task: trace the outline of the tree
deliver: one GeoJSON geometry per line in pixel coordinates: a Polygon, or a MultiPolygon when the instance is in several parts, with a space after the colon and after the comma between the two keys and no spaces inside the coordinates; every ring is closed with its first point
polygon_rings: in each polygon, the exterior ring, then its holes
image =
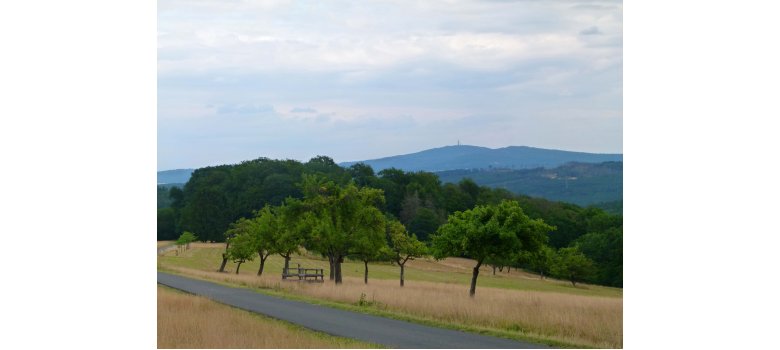
{"type": "Polygon", "coordinates": [[[415,235],[409,233],[401,223],[395,220],[391,220],[387,222],[386,229],[387,240],[390,244],[389,245],[390,258],[393,263],[397,264],[400,268],[400,286],[404,287],[404,269],[407,261],[424,256],[427,252],[426,246],[417,239],[415,235]]]}
{"type": "Polygon", "coordinates": [[[364,263],[364,283],[367,284],[368,278],[368,262],[380,260],[386,251],[387,243],[383,232],[375,230],[371,227],[367,230],[363,230],[359,232],[356,238],[352,249],[354,257],[355,257],[364,263]]]}
{"type": "Polygon", "coordinates": [[[452,256],[465,256],[475,259],[477,263],[473,270],[472,279],[469,293],[472,298],[475,294],[476,284],[480,266],[488,259],[493,260],[507,259],[513,255],[523,252],[535,252],[544,244],[547,238],[546,234],[555,228],[546,224],[540,219],[530,219],[515,201],[504,201],[497,205],[485,206],[478,206],[472,209],[450,215],[446,224],[442,225],[433,237],[432,244],[433,255],[437,259],[452,256]]]}
{"type": "Polygon", "coordinates": [[[176,232],[175,213],[173,208],[162,208],[157,210],[157,240],[172,240],[176,238],[176,232]]]}
{"type": "Polygon", "coordinates": [[[232,236],[230,239],[230,246],[227,255],[229,259],[238,264],[236,270],[236,274],[238,274],[242,263],[253,260],[256,253],[254,239],[249,233],[243,233],[232,236]]]}
{"type": "Polygon", "coordinates": [[[360,188],[352,184],[342,187],[320,177],[304,175],[303,184],[304,198],[302,215],[298,216],[298,221],[307,230],[311,232],[311,237],[310,241],[313,248],[327,256],[331,265],[336,285],[342,283],[341,264],[345,257],[356,253],[357,243],[361,236],[368,235],[382,234],[384,230],[384,217],[377,207],[381,204],[384,198],[381,190],[366,187],[360,188]]]}
{"type": "Polygon", "coordinates": [[[371,166],[361,162],[354,164],[347,169],[348,172],[356,184],[361,187],[369,186],[376,178],[375,174],[371,166]]]}
{"type": "Polygon", "coordinates": [[[485,263],[489,265],[492,269],[492,274],[496,276],[496,269],[502,272],[504,267],[508,266],[517,260],[517,254],[510,254],[495,258],[486,259],[485,263]]]}
{"type": "Polygon", "coordinates": [[[566,278],[575,286],[577,281],[582,281],[592,275],[594,270],[593,262],[580,251],[578,246],[573,246],[559,249],[557,262],[555,266],[555,271],[558,276],[566,278]]]}
{"type": "Polygon", "coordinates": [[[198,237],[194,234],[193,233],[188,231],[184,231],[180,236],[176,242],[178,246],[183,246],[187,249],[189,249],[189,244],[193,242],[197,241],[198,237]]]}
{"type": "Polygon", "coordinates": [[[248,236],[246,244],[251,245],[252,250],[257,253],[260,259],[260,267],[257,274],[259,276],[263,274],[264,264],[268,256],[273,253],[273,238],[272,233],[268,233],[262,223],[262,218],[259,211],[254,218],[250,219],[242,218],[231,224],[230,228],[226,233],[227,236],[235,237],[238,236],[248,236]]]}
{"type": "Polygon", "coordinates": [[[284,258],[284,271],[287,272],[292,254],[297,253],[301,244],[304,242],[306,237],[298,221],[299,213],[302,208],[299,201],[291,198],[286,201],[289,204],[276,207],[271,207],[267,206],[260,210],[258,219],[262,228],[263,236],[269,239],[271,250],[275,253],[284,258]]]}
{"type": "Polygon", "coordinates": [[[222,254],[222,261],[219,269],[218,272],[224,272],[224,270],[228,260],[229,260],[230,240],[231,237],[235,235],[228,231],[224,234],[226,238],[225,243],[226,243],[225,247],[225,251],[222,254]]]}
{"type": "Polygon", "coordinates": [[[555,250],[544,244],[537,252],[524,254],[523,259],[531,270],[539,273],[540,279],[544,279],[545,274],[549,275],[555,264],[557,258],[555,250]]]}
{"type": "Polygon", "coordinates": [[[595,281],[601,284],[622,287],[622,266],[623,250],[622,252],[623,241],[622,226],[618,227],[611,227],[601,232],[592,232],[578,238],[574,242],[586,256],[594,262],[595,268],[595,281]]]}

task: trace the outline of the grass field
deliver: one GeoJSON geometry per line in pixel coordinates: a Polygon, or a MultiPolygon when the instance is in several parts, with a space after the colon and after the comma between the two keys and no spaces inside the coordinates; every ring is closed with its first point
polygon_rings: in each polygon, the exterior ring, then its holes
{"type": "MultiPolygon", "coordinates": [[[[398,267],[388,264],[369,264],[369,285],[364,285],[362,279],[363,263],[347,262],[342,266],[345,276],[343,285],[337,287],[328,281],[323,284],[311,284],[281,281],[280,274],[283,260],[277,256],[268,258],[263,277],[256,276],[259,262],[243,263],[240,274],[214,272],[219,268],[224,244],[194,244],[191,249],[178,256],[167,254],[158,258],[158,268],[190,276],[270,291],[279,294],[303,298],[308,301],[316,301],[354,307],[363,294],[367,306],[360,311],[388,314],[392,316],[474,331],[487,331],[491,333],[521,339],[550,341],[557,344],[579,347],[622,347],[622,289],[587,285],[573,287],[567,281],[541,280],[535,275],[515,270],[510,273],[498,272],[494,277],[490,268],[481,269],[475,299],[468,298],[468,286],[474,261],[454,258],[437,261],[421,259],[410,262],[406,270],[406,286],[402,288],[398,285],[398,267]]],[[[291,263],[309,267],[322,267],[327,270],[327,261],[317,256],[306,255],[293,258],[291,263]]],[[[236,265],[229,262],[227,270],[234,271],[236,265]]]]}
{"type": "Polygon", "coordinates": [[[158,348],[359,348],[376,347],[375,345],[307,330],[303,328],[217,303],[204,298],[186,294],[169,288],[157,286],[157,312],[158,348]]]}

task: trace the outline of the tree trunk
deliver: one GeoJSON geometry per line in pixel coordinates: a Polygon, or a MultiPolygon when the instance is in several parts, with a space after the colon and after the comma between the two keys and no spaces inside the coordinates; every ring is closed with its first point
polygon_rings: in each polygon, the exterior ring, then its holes
{"type": "Polygon", "coordinates": [[[261,253],[260,255],[260,265],[259,270],[257,274],[259,276],[263,275],[261,274],[263,273],[265,260],[267,259],[268,255],[265,255],[265,258],[261,253]]]}
{"type": "Polygon", "coordinates": [[[239,270],[242,263],[243,262],[238,262],[237,268],[236,270],[236,274],[239,274],[239,270]]]}
{"type": "Polygon", "coordinates": [[[404,269],[405,263],[403,264],[399,264],[401,269],[400,276],[400,286],[403,287],[404,285],[404,269]]]}
{"type": "Polygon", "coordinates": [[[229,243],[230,242],[226,243],[225,253],[222,254],[222,258],[223,258],[219,271],[220,272],[224,272],[224,269],[226,265],[228,259],[227,258],[227,252],[229,247],[229,243]]]}
{"type": "Polygon", "coordinates": [[[334,262],[334,258],[332,255],[328,255],[329,265],[330,266],[329,273],[329,280],[333,281],[335,276],[334,262]]]}
{"type": "Polygon", "coordinates": [[[283,256],[285,260],[284,267],[284,271],[287,273],[289,273],[289,268],[290,254],[285,255],[281,255],[283,256]]]}
{"type": "Polygon", "coordinates": [[[498,270],[500,271],[498,272],[503,272],[503,270],[504,266],[499,266],[498,270]]]}
{"type": "Polygon", "coordinates": [[[364,284],[367,284],[368,276],[368,261],[366,260],[364,260],[364,264],[365,268],[364,273],[364,284]]]}
{"type": "Polygon", "coordinates": [[[342,277],[341,264],[343,260],[343,258],[339,256],[337,256],[334,262],[335,268],[335,283],[338,284],[342,284],[342,277]]]}
{"type": "Polygon", "coordinates": [[[483,261],[479,260],[477,265],[475,266],[473,270],[473,274],[469,293],[469,296],[473,298],[475,294],[476,284],[480,266],[481,266],[482,262],[483,261]]]}
{"type": "Polygon", "coordinates": [[[494,264],[492,267],[492,271],[493,275],[496,275],[496,267],[494,264]]]}

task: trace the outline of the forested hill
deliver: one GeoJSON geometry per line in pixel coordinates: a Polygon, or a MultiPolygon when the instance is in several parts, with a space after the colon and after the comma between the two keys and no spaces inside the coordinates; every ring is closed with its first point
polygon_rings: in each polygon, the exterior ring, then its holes
{"type": "Polygon", "coordinates": [[[191,176],[194,169],[178,169],[174,170],[158,171],[157,174],[157,184],[182,184],[187,182],[191,176]]]}
{"type": "Polygon", "coordinates": [[[623,166],[622,162],[587,163],[576,163],[572,162],[555,168],[515,169],[504,169],[500,168],[444,171],[436,173],[443,183],[457,183],[465,178],[470,178],[480,185],[505,189],[517,194],[523,194],[531,196],[572,203],[584,206],[605,202],[622,201],[623,174],[622,170],[623,166]]]}
{"type": "MultiPolygon", "coordinates": [[[[158,186],[157,240],[174,240],[185,231],[193,232],[203,241],[224,241],[226,231],[240,218],[252,218],[256,212],[267,205],[276,206],[289,202],[291,198],[303,199],[305,195],[301,182],[306,178],[340,187],[353,186],[379,189],[384,198],[376,202],[376,206],[385,216],[397,219],[409,231],[425,243],[446,222],[451,214],[486,205],[495,206],[506,200],[516,201],[524,213],[534,219],[541,219],[556,229],[548,233],[548,245],[555,250],[576,247],[596,265],[596,273],[585,281],[614,286],[622,286],[622,215],[614,215],[595,207],[581,207],[573,204],[514,194],[505,189],[481,186],[469,179],[463,179],[455,183],[443,183],[437,174],[426,172],[410,172],[397,169],[387,169],[377,172],[362,163],[345,168],[338,165],[329,157],[318,156],[304,163],[293,160],[276,160],[261,158],[236,164],[207,167],[195,170],[184,186],[158,186]],[[170,206],[164,207],[166,199],[170,206]]],[[[617,164],[604,164],[602,171],[609,174],[617,164]]],[[[571,175],[559,169],[555,176],[571,175]]],[[[576,172],[576,165],[570,170],[576,172]]]]}
{"type": "MultiPolygon", "coordinates": [[[[612,161],[622,161],[622,154],[603,154],[576,152],[536,148],[524,146],[512,146],[495,149],[484,147],[464,145],[458,145],[431,149],[409,154],[362,161],[377,171],[389,168],[395,168],[407,171],[441,171],[461,169],[486,169],[495,168],[518,169],[528,169],[541,167],[548,168],[559,166],[571,162],[598,163],[612,161]]],[[[341,166],[347,167],[359,162],[340,162],[341,166]]]]}

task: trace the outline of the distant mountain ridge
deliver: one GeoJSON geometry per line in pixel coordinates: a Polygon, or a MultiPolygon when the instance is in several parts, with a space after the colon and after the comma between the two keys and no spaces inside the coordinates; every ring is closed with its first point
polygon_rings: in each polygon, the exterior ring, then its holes
{"type": "MultiPolygon", "coordinates": [[[[489,169],[465,169],[436,172],[442,182],[447,183],[457,183],[465,178],[469,178],[480,185],[496,188],[503,188],[515,193],[572,203],[583,206],[605,203],[617,204],[622,203],[623,191],[623,162],[586,163],[571,162],[554,168],[516,169],[493,168],[489,169]]],[[[622,208],[615,208],[618,213],[622,208]]]]}
{"type": "Polygon", "coordinates": [[[376,172],[392,167],[408,171],[428,171],[435,172],[462,169],[481,169],[498,168],[513,169],[552,168],[571,162],[588,163],[597,163],[614,161],[622,162],[623,154],[602,154],[546,149],[523,146],[512,146],[495,149],[485,147],[464,145],[441,147],[408,154],[361,161],[343,162],[338,164],[345,167],[361,162],[371,166],[376,172]]]}
{"type": "Polygon", "coordinates": [[[173,170],[157,171],[157,184],[180,184],[185,183],[190,179],[192,172],[196,169],[177,169],[173,170]]]}

